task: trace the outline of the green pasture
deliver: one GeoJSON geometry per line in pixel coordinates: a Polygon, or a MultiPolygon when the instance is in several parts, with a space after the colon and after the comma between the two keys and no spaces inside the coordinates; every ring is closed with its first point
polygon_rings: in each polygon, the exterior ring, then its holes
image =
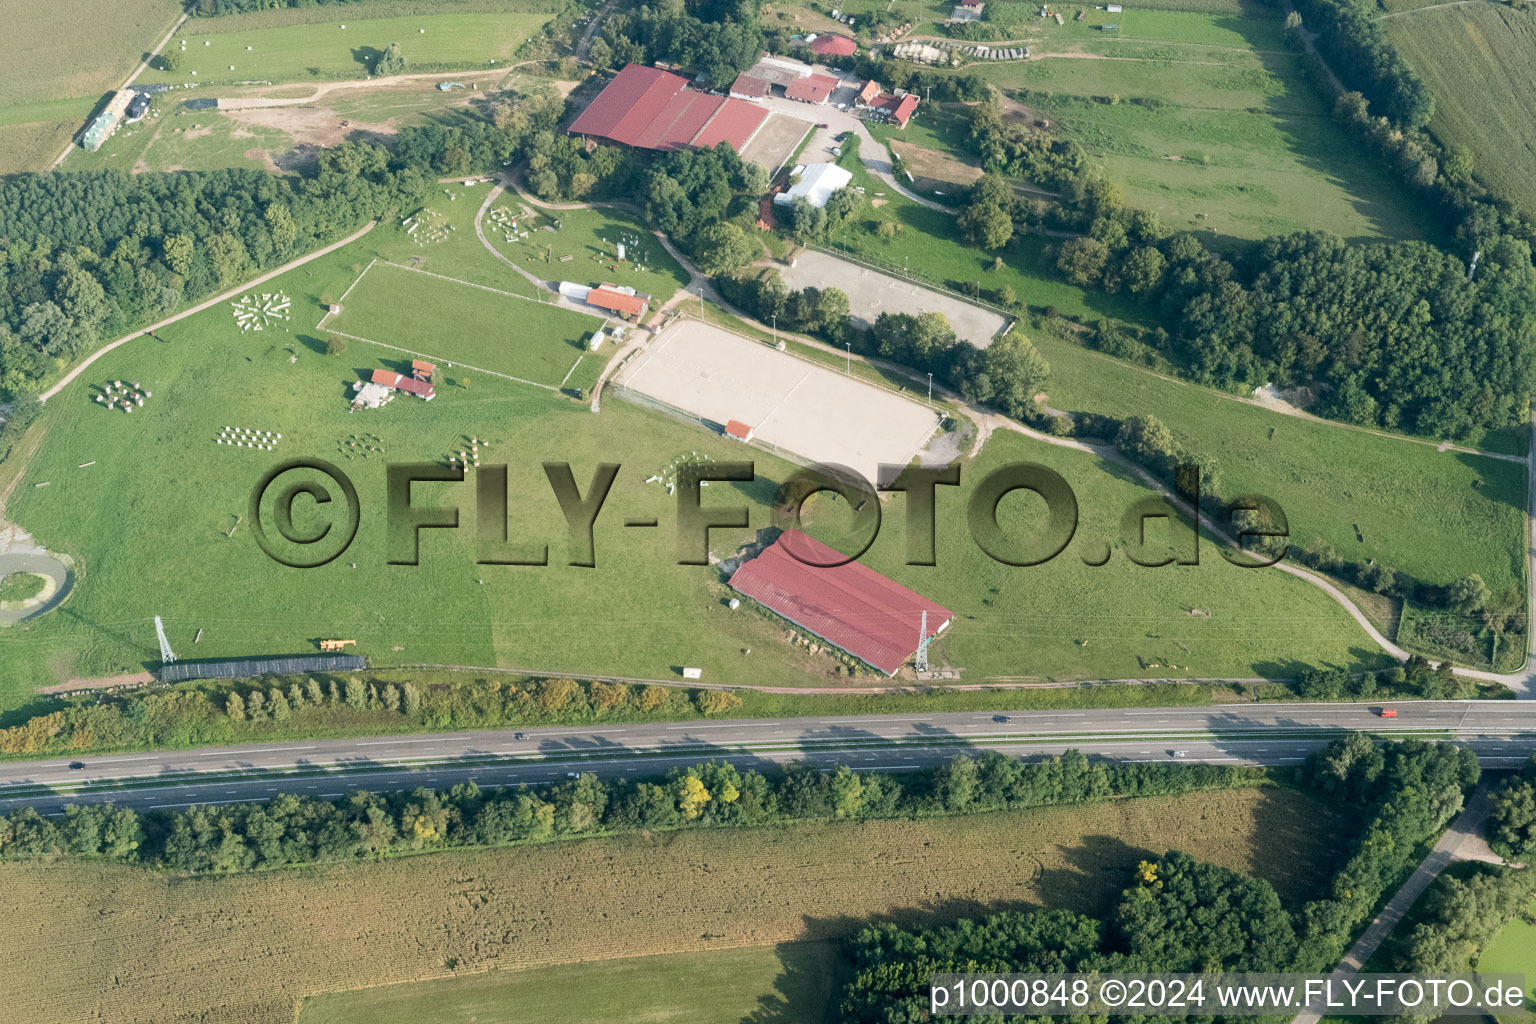
{"type": "Polygon", "coordinates": [[[482,1024],[630,1024],[639,1020],[672,1024],[716,1024],[753,1019],[767,1011],[801,1024],[816,1024],[829,1018],[841,962],[836,946],[826,943],[796,943],[597,961],[405,984],[314,997],[303,1004],[297,1024],[373,1024],[380,1021],[409,1021],[413,1024],[456,1024],[472,1020],[482,1024]]]}
{"type": "Polygon", "coordinates": [[[1515,1013],[1499,1014],[1497,1019],[1508,1024],[1522,1020],[1529,1022],[1536,1011],[1536,929],[1527,919],[1536,913],[1536,904],[1532,904],[1523,917],[1517,917],[1500,932],[1483,952],[1477,962],[1477,970],[1482,973],[1493,974],[1524,973],[1527,980],[1525,1014],[1515,1013]]]}
{"type": "Polygon", "coordinates": [[[179,51],[185,40],[183,67],[172,73],[156,66],[146,70],[140,81],[150,83],[282,82],[365,77],[390,43],[400,42],[407,64],[430,65],[489,66],[508,63],[518,47],[551,19],[549,14],[519,12],[428,14],[388,18],[368,18],[352,8],[337,7],[330,21],[231,31],[217,19],[195,19],[188,22],[166,48],[179,51]]]}
{"type": "Polygon", "coordinates": [[[541,211],[508,192],[497,199],[480,223],[483,231],[500,252],[527,271],[549,281],[567,280],[588,285],[609,282],[652,295],[652,309],[660,306],[689,282],[689,275],[666,250],[649,227],[633,214],[613,209],[541,211]],[[626,243],[626,260],[621,263],[617,260],[616,245],[626,243]],[[515,218],[516,229],[509,227],[515,218]]]}
{"type": "MultiPolygon", "coordinates": [[[[369,236],[370,245],[386,259],[443,275],[509,292],[532,299],[548,300],[548,293],[489,254],[476,235],[476,216],[492,186],[483,180],[467,187],[459,180],[439,185],[423,209],[427,218],[440,221],[445,227],[438,240],[427,242],[406,230],[403,217],[381,225],[369,236]]],[[[487,239],[496,237],[488,232],[487,239]]]]}
{"type": "Polygon", "coordinates": [[[451,379],[485,370],[553,388],[565,386],[574,366],[586,356],[584,341],[605,322],[601,318],[584,316],[551,304],[492,291],[480,286],[380,262],[368,268],[346,296],[341,314],[327,319],[322,331],[349,334],[350,353],[389,362],[421,358],[457,367],[443,370],[451,379]],[[359,338],[380,344],[371,353],[359,338]]]}
{"type": "Polygon", "coordinates": [[[1236,17],[1165,11],[1125,11],[1119,38],[1076,26],[1096,38],[1076,39],[1073,52],[1026,62],[975,65],[978,73],[1054,123],[1053,128],[1081,143],[1125,193],[1129,205],[1156,211],[1168,228],[1197,231],[1215,245],[1221,237],[1248,238],[1308,229],[1324,229],[1349,238],[1423,238],[1435,229],[1404,188],[1344,134],[1302,74],[1299,57],[1281,46],[1278,15],[1236,17]]]}
{"type": "MultiPolygon", "coordinates": [[[[783,623],[749,607],[731,612],[717,569],[679,565],[672,530],[676,501],[647,479],[689,452],[739,459],[743,449],[701,429],[607,396],[600,413],[551,392],[472,372],[466,389],[451,368],[432,403],[403,396],[380,410],[348,413],[352,381],[405,358],[355,341],[331,357],[314,325],[373,259],[401,243],[384,230],[261,287],[290,294],[294,316],[285,328],[242,334],[222,304],[113,351],[45,406],[42,448],[22,471],[6,513],[48,547],[75,557],[81,581],[65,606],[0,638],[0,707],[17,707],[39,683],[137,670],[157,660],[151,617],[161,615],[182,658],[305,652],[317,637],[350,637],[376,666],[439,663],[670,678],[689,664],[714,681],[818,685],[840,679],[834,659],[785,644],[783,623]],[[416,485],[415,504],[462,506],[460,529],[423,531],[419,565],[389,565],[384,512],[384,461],[443,461],[472,435],[490,444],[484,458],[509,463],[510,541],[521,555],[548,544],[550,566],[477,565],[473,483],[416,485]],[[317,569],[291,569],[262,554],[247,518],[251,491],[270,466],[297,455],[328,459],[355,478],[363,510],[357,537],[346,554],[317,569]],[[597,529],[597,568],[569,567],[566,527],[539,463],[566,460],[583,491],[598,461],[622,465],[597,529]],[[91,401],[93,385],[116,379],[141,381],[153,397],[130,416],[91,401]],[[281,432],[274,452],[215,445],[224,425],[281,432]],[[650,534],[624,528],[623,519],[654,514],[664,527],[650,534]]],[[[935,660],[967,669],[967,680],[993,676],[1292,675],[1296,662],[1377,663],[1350,619],[1322,593],[1288,576],[1229,567],[1209,546],[1199,568],[1144,569],[1119,558],[1093,570],[1079,556],[1117,531],[1119,516],[1145,489],[1094,458],[998,432],[965,477],[969,487],[1002,461],[1043,461],[1060,469],[1085,509],[1080,542],[1047,566],[1019,570],[994,562],[969,539],[962,495],[940,492],[941,540],[939,567],[907,567],[900,506],[894,502],[870,558],[872,565],[957,611],[957,622],[934,648],[935,660]]],[[[549,308],[377,264],[364,278],[388,287],[351,292],[341,319],[359,316],[368,331],[431,331],[446,292],[473,294],[466,307],[495,328],[505,309],[544,351],[570,352],[563,315],[549,308]]],[[[754,451],[757,482],[709,489],[705,504],[749,506],[754,530],[768,524],[767,505],[790,466],[754,451]]],[[[712,534],[713,551],[727,556],[752,533],[730,529],[712,534]]],[[[484,279],[508,285],[514,273],[485,257],[484,279]]],[[[296,524],[311,529],[315,512],[301,501],[296,524]]],[[[479,321],[462,319],[441,338],[479,321]]]]}
{"type": "Polygon", "coordinates": [[[828,236],[828,248],[943,286],[972,281],[992,290],[1009,285],[1025,304],[1055,307],[1061,314],[1093,320],[1108,315],[1128,322],[1149,323],[1146,307],[1124,295],[1113,295],[1072,285],[1060,277],[1048,252],[1054,240],[1038,235],[1023,236],[998,253],[984,252],[971,245],[955,227],[953,216],[912,202],[869,174],[856,153],[850,149],[837,161],[853,175],[852,184],[865,187],[867,201],[846,229],[828,236]],[[896,233],[888,238],[880,236],[880,225],[886,221],[896,226],[896,233]],[[1000,255],[1004,262],[1002,270],[992,270],[994,259],[1000,255]]]}
{"type": "Polygon", "coordinates": [[[1468,573],[1480,573],[1494,592],[1524,588],[1523,526],[1527,479],[1523,463],[1440,450],[1433,444],[1294,417],[1234,400],[1198,386],[1161,377],[1040,331],[1031,338],[1050,363],[1049,406],[1066,411],[1099,413],[1119,417],[1149,413],[1164,422],[1209,473],[1218,473],[1222,493],[1263,493],[1286,509],[1293,541],[1304,545],[1321,538],[1349,560],[1375,560],[1433,583],[1444,583],[1468,573]]]}

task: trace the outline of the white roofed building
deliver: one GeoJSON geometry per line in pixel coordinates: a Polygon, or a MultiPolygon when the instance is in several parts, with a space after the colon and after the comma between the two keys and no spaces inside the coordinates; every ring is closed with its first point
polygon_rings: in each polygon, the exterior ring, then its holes
{"type": "Polygon", "coordinates": [[[800,198],[806,198],[814,207],[824,207],[831,195],[851,182],[852,176],[850,172],[836,164],[824,162],[807,165],[801,173],[798,181],[785,191],[775,195],[773,202],[788,205],[800,198]]]}

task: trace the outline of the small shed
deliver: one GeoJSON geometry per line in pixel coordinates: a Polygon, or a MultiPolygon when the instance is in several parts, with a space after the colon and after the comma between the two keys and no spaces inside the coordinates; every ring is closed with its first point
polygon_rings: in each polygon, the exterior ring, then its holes
{"type": "Polygon", "coordinates": [[[732,419],[726,423],[724,431],[725,435],[743,442],[751,441],[755,431],[753,427],[738,420],[732,419]]]}

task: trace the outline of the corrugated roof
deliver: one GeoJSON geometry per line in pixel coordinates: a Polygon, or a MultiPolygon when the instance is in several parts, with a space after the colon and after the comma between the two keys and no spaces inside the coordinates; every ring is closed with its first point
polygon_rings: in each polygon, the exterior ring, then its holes
{"type": "Polygon", "coordinates": [[[824,103],[838,85],[838,80],[826,75],[813,74],[790,83],[786,90],[787,98],[816,103],[824,103]]]}
{"type": "Polygon", "coordinates": [[[928,612],[928,635],[935,635],[954,613],[856,561],[826,569],[805,562],[831,562],[846,557],[800,531],[790,530],[757,556],[741,565],[729,580],[732,588],[889,675],[895,673],[916,650],[924,610],[928,612]]]}
{"type": "Polygon", "coordinates": [[[726,140],[740,150],[767,114],[749,102],[714,96],[687,89],[688,80],[653,67],[627,64],[571,125],[571,133],[595,135],[638,148],[668,150],[686,146],[707,147],[726,140]]]}
{"type": "Polygon", "coordinates": [[[722,141],[729,142],[738,153],[742,150],[768,116],[768,111],[749,102],[738,100],[727,100],[721,106],[717,113],[703,128],[694,139],[692,144],[699,148],[710,148],[722,141]]]}
{"type": "Polygon", "coordinates": [[[770,89],[770,82],[764,78],[752,75],[750,70],[740,74],[728,89],[731,94],[758,98],[768,96],[770,89]]]}
{"type": "Polygon", "coordinates": [[[644,128],[661,112],[676,93],[686,86],[686,80],[659,69],[635,64],[625,66],[571,125],[572,133],[598,135],[629,144],[637,144],[629,140],[639,137],[644,128]]]}
{"type": "Polygon", "coordinates": [[[630,316],[641,316],[649,305],[646,297],[627,294],[604,287],[591,289],[586,299],[589,304],[630,316]]]}
{"type": "Polygon", "coordinates": [[[299,655],[258,658],[196,661],[177,661],[163,664],[153,673],[160,682],[176,682],[200,679],[245,678],[272,675],[295,675],[317,672],[361,671],[367,668],[367,662],[361,655],[299,655]]]}

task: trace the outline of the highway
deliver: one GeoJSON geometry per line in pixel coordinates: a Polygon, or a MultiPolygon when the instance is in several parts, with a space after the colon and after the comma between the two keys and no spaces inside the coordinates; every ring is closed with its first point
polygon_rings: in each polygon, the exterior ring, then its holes
{"type": "Polygon", "coordinates": [[[656,775],[678,765],[716,758],[759,769],[796,760],[819,766],[847,763],[864,770],[902,771],[942,762],[958,753],[994,750],[1020,756],[1054,755],[1072,747],[1110,761],[1292,765],[1344,732],[1359,730],[1391,737],[1456,740],[1474,750],[1488,767],[1515,767],[1536,750],[1536,704],[1508,701],[1393,702],[1397,718],[1380,717],[1381,704],[1272,703],[1192,707],[978,712],[628,724],[288,742],[178,751],[128,753],[0,763],[0,811],[27,804],[57,814],[66,804],[104,801],[145,809],[264,800],[284,791],[333,798],[353,789],[386,790],[447,786],[470,779],[483,786],[548,783],[588,770],[607,777],[656,775]]]}

